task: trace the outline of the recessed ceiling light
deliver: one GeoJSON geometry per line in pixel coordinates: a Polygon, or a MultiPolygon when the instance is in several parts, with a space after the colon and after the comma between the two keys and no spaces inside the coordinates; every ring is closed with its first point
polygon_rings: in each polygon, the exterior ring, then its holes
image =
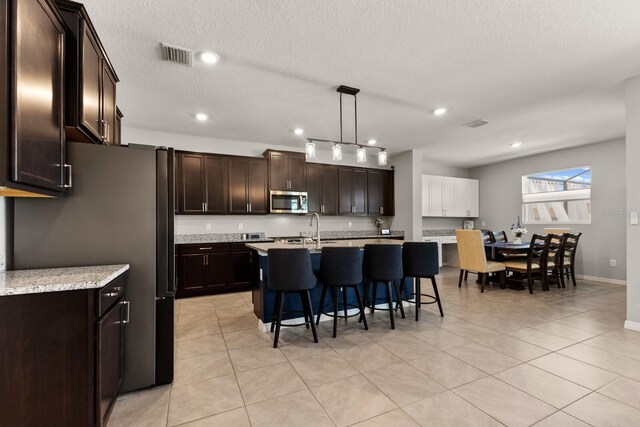
{"type": "Polygon", "coordinates": [[[371,145],[375,145],[377,142],[378,141],[374,139],[370,139],[369,141],[368,139],[368,144],[371,145]]]}
{"type": "Polygon", "coordinates": [[[447,108],[443,107],[438,107],[440,108],[436,108],[433,112],[433,114],[437,116],[441,116],[445,114],[447,112],[447,108]]]}
{"type": "Polygon", "coordinates": [[[204,63],[209,64],[214,64],[218,62],[220,58],[219,57],[215,52],[208,51],[204,51],[199,54],[200,58],[204,63]]]}
{"type": "Polygon", "coordinates": [[[208,115],[203,113],[197,113],[196,115],[195,113],[195,118],[199,121],[206,121],[208,119],[208,115]]]}
{"type": "Polygon", "coordinates": [[[296,128],[295,130],[294,128],[294,134],[298,135],[302,135],[304,133],[304,129],[300,128],[296,128]]]}
{"type": "Polygon", "coordinates": [[[516,148],[521,146],[522,144],[523,143],[518,141],[513,143],[512,142],[511,147],[516,148]]]}

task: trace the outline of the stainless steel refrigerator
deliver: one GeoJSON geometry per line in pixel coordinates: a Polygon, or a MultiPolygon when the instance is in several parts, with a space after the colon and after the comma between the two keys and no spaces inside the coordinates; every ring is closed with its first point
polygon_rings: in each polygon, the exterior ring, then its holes
{"type": "Polygon", "coordinates": [[[139,146],[119,147],[78,143],[68,143],[69,162],[72,166],[72,189],[68,196],[57,199],[16,199],[14,206],[14,269],[129,263],[130,268],[126,299],[131,301],[130,320],[125,329],[125,350],[123,392],[171,382],[173,378],[173,338],[175,281],[174,264],[174,230],[173,149],[139,146]]]}

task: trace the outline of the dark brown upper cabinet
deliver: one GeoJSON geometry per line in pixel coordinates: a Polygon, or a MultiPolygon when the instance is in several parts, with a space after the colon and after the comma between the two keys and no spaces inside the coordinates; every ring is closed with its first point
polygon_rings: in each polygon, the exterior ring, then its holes
{"type": "Polygon", "coordinates": [[[107,144],[116,144],[115,136],[117,123],[116,102],[116,85],[118,79],[104,48],[83,5],[75,2],[64,0],[55,1],[68,28],[65,57],[67,70],[66,82],[67,94],[65,113],[66,138],[73,141],[107,144]]]}
{"type": "Polygon", "coordinates": [[[116,123],[114,127],[114,132],[113,145],[121,145],[122,142],[121,137],[121,124],[123,116],[123,115],[119,108],[117,106],[116,109],[116,123]]]}
{"type": "Polygon", "coordinates": [[[267,161],[264,159],[245,157],[229,157],[229,213],[234,214],[267,214],[269,210],[267,199],[267,161]]]}
{"type": "Polygon", "coordinates": [[[70,172],[65,164],[66,159],[64,131],[64,79],[66,70],[64,65],[65,33],[64,23],[53,2],[46,0],[1,0],[0,6],[0,196],[60,196],[64,191],[70,178],[70,172]]]}
{"type": "Polygon", "coordinates": [[[349,168],[340,167],[339,170],[339,189],[338,193],[339,199],[339,214],[367,215],[367,169],[349,168]]]}
{"type": "Polygon", "coordinates": [[[393,171],[368,169],[367,172],[367,207],[368,215],[375,215],[394,216],[394,176],[393,171]]]}
{"type": "Polygon", "coordinates": [[[227,197],[228,185],[227,181],[228,169],[228,164],[226,156],[207,155],[192,153],[177,153],[178,165],[177,169],[178,177],[176,181],[178,189],[178,214],[227,214],[227,197]]]}
{"type": "Polygon", "coordinates": [[[266,150],[263,154],[269,163],[269,190],[307,191],[306,160],[305,153],[266,150]]]}
{"type": "Polygon", "coordinates": [[[307,178],[308,208],[309,212],[316,212],[328,215],[338,215],[338,168],[334,166],[308,163],[307,166],[307,178]]]}

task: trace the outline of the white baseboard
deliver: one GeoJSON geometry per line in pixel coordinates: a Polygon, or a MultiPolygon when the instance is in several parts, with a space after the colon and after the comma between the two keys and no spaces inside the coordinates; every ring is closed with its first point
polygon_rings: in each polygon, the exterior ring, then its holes
{"type": "Polygon", "coordinates": [[[595,276],[581,275],[576,274],[576,278],[586,280],[600,282],[613,284],[626,286],[628,281],[624,280],[599,277],[595,276]]]}
{"type": "Polygon", "coordinates": [[[631,321],[630,320],[626,320],[624,326],[625,329],[627,329],[640,332],[640,323],[631,321]]]}

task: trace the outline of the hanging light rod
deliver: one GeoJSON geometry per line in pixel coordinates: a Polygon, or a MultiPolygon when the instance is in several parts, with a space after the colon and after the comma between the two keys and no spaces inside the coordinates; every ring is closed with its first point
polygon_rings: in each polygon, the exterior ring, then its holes
{"type": "MultiPolygon", "coordinates": [[[[307,138],[307,159],[311,159],[315,158],[315,142],[320,142],[333,144],[333,157],[334,161],[338,161],[342,160],[342,155],[341,146],[353,146],[357,147],[356,154],[357,163],[366,163],[366,148],[372,148],[370,144],[362,144],[358,143],[358,134],[357,95],[360,91],[360,89],[344,85],[340,85],[336,90],[340,95],[339,99],[340,123],[340,141],[314,138],[307,138]],[[342,95],[354,96],[354,141],[350,142],[343,139],[343,116],[342,95]]],[[[378,151],[378,165],[387,166],[387,151],[382,147],[375,147],[378,151]]]]}

